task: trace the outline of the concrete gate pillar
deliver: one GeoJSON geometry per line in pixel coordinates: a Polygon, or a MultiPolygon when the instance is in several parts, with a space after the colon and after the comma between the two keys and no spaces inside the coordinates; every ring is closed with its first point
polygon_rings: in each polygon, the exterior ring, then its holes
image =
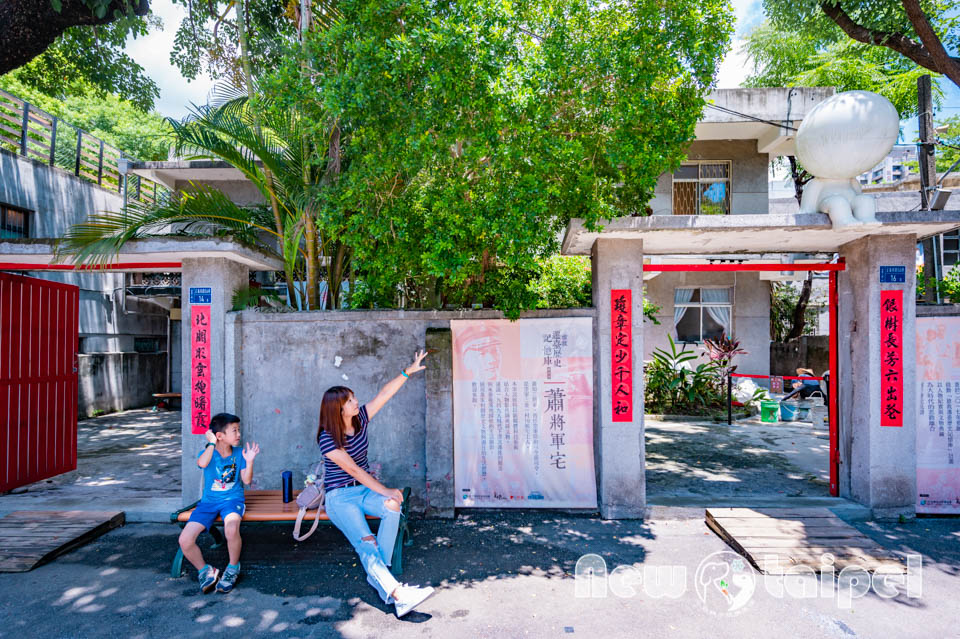
{"type": "Polygon", "coordinates": [[[595,338],[595,365],[597,369],[596,402],[594,441],[601,516],[605,519],[631,519],[644,517],[646,504],[645,485],[644,399],[643,382],[643,245],[641,240],[597,238],[592,247],[593,303],[598,310],[595,338]],[[613,384],[611,342],[611,293],[612,289],[628,289],[632,291],[633,422],[614,422],[612,410],[613,384]]]}
{"type": "Polygon", "coordinates": [[[870,507],[874,517],[884,518],[915,515],[916,485],[916,425],[915,272],[916,236],[910,235],[870,235],[843,245],[839,254],[846,259],[846,269],[838,274],[839,317],[838,324],[839,375],[838,380],[840,407],[839,431],[840,465],[840,494],[870,507]],[[881,321],[881,294],[882,290],[903,290],[902,336],[903,386],[903,427],[881,426],[881,351],[883,339],[881,321]],[[880,283],[880,266],[905,266],[906,279],[905,283],[880,283]]]}
{"type": "Polygon", "coordinates": [[[191,332],[192,323],[190,288],[210,288],[210,416],[234,409],[235,399],[232,395],[234,356],[226,351],[234,347],[232,323],[228,328],[225,315],[232,307],[232,294],[249,283],[249,270],[247,266],[229,258],[216,257],[212,258],[182,258],[182,337],[181,342],[182,364],[182,496],[184,505],[191,503],[200,497],[200,481],[195,459],[204,442],[204,435],[192,435],[191,428],[193,412],[191,332]]]}

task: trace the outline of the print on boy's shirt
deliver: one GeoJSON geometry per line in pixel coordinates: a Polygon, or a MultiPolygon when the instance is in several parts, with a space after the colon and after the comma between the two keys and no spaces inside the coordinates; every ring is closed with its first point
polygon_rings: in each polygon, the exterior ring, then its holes
{"type": "Polygon", "coordinates": [[[231,490],[236,485],[237,473],[237,467],[234,454],[224,461],[230,463],[220,464],[217,465],[217,473],[211,485],[211,491],[216,492],[222,492],[231,490]]]}

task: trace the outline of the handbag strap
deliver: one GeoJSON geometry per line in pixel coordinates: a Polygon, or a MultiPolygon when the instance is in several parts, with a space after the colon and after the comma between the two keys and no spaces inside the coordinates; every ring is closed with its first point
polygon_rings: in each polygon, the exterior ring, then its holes
{"type": "Polygon", "coordinates": [[[308,508],[302,507],[299,511],[295,525],[293,536],[296,541],[301,541],[306,539],[314,533],[318,526],[320,521],[319,512],[319,507],[311,529],[301,536],[300,531],[302,521],[308,508]]]}

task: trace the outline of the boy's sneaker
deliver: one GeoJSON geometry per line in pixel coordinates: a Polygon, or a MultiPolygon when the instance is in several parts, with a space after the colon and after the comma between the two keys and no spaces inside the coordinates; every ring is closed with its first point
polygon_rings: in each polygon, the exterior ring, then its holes
{"type": "Polygon", "coordinates": [[[199,572],[198,577],[202,593],[207,594],[211,592],[217,583],[217,579],[219,575],[219,571],[211,566],[207,566],[199,572]]]}
{"type": "Polygon", "coordinates": [[[434,594],[435,590],[431,587],[422,587],[404,584],[402,584],[396,588],[395,601],[395,605],[396,613],[398,618],[402,617],[411,611],[417,606],[434,594]]]}
{"type": "Polygon", "coordinates": [[[225,569],[223,574],[216,586],[217,593],[229,593],[233,588],[239,576],[239,563],[235,571],[229,566],[225,569]]]}

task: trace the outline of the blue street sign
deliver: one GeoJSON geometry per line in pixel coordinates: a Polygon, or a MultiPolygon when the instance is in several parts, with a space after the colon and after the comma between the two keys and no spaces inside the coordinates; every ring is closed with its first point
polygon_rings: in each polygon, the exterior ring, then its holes
{"type": "Polygon", "coordinates": [[[212,289],[209,287],[191,287],[189,290],[189,300],[190,304],[212,304],[212,289]]]}
{"type": "Polygon", "coordinates": [[[906,266],[880,266],[880,283],[905,283],[906,279],[906,266]]]}

